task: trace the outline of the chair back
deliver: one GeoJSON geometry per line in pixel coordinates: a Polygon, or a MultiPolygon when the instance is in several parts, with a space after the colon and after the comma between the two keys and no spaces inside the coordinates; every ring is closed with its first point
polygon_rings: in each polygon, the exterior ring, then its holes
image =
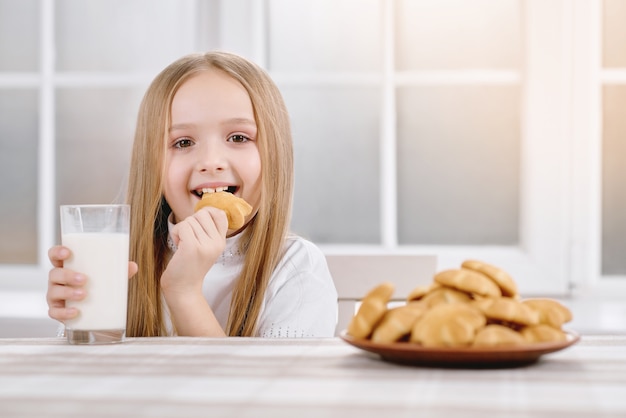
{"type": "Polygon", "coordinates": [[[346,329],[357,308],[360,301],[370,290],[380,283],[388,281],[394,284],[395,290],[390,303],[404,302],[409,294],[415,287],[431,283],[437,267],[437,257],[433,255],[412,254],[408,255],[395,255],[378,254],[374,255],[327,255],[326,259],[338,293],[338,305],[339,315],[335,335],[346,329]]]}

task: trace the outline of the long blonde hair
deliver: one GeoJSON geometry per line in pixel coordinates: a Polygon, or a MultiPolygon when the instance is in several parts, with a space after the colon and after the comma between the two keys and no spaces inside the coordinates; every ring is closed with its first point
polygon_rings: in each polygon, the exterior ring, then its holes
{"type": "Polygon", "coordinates": [[[170,125],[170,113],[172,100],[179,87],[194,74],[213,69],[218,69],[240,82],[250,95],[257,127],[257,140],[261,161],[261,198],[258,212],[244,231],[240,241],[245,248],[245,263],[234,288],[226,334],[233,336],[253,336],[268,281],[281,256],[290,221],[293,189],[293,149],[289,117],[281,94],[271,78],[258,66],[236,55],[222,52],[210,52],[185,56],[171,64],[158,75],[149,87],[140,106],[133,148],[127,200],[131,206],[130,258],[138,263],[139,270],[136,276],[130,280],[127,331],[127,336],[156,336],[165,334],[159,281],[167,263],[167,218],[171,210],[163,196],[163,188],[166,135],[170,125]]]}

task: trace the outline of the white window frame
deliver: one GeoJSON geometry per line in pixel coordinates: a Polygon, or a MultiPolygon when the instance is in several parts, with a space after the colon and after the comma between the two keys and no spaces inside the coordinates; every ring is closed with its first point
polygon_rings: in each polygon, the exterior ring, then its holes
{"type": "MultiPolygon", "coordinates": [[[[383,5],[384,49],[384,74],[354,77],[350,74],[271,74],[280,83],[306,84],[315,83],[360,83],[364,85],[382,84],[384,93],[381,108],[381,244],[373,246],[351,245],[323,245],[325,254],[436,254],[439,268],[457,266],[465,258],[479,258],[507,268],[518,281],[524,294],[561,295],[588,291],[626,294],[626,277],[602,277],[601,272],[601,99],[601,86],[610,83],[626,84],[626,70],[602,70],[600,60],[602,0],[523,0],[526,67],[523,75],[516,71],[472,71],[395,73],[393,67],[393,0],[381,0],[383,5]],[[480,84],[523,85],[520,233],[520,246],[399,246],[397,240],[395,157],[395,87],[399,85],[480,84]],[[559,171],[558,176],[550,175],[556,167],[559,171]]],[[[39,232],[37,265],[0,265],[0,290],[45,292],[49,265],[46,252],[54,242],[54,232],[58,217],[54,194],[54,93],[60,76],[54,73],[54,0],[41,0],[41,71],[36,74],[0,74],[0,86],[32,87],[40,90],[40,107],[38,216],[39,232]]],[[[225,17],[244,11],[253,17],[248,32],[232,33],[225,29],[220,34],[220,47],[240,53],[266,66],[266,1],[243,1],[223,1],[219,10],[225,17]]],[[[137,84],[149,81],[142,77],[127,75],[114,82],[137,84]]]]}
{"type": "Polygon", "coordinates": [[[604,69],[602,63],[602,34],[603,0],[576,0],[570,3],[565,0],[565,6],[570,9],[572,24],[570,35],[574,46],[572,56],[572,84],[574,88],[572,96],[572,139],[573,143],[571,179],[571,197],[572,217],[571,228],[572,240],[570,260],[572,282],[576,289],[575,294],[608,299],[618,298],[626,296],[626,275],[602,275],[602,143],[603,139],[602,118],[602,88],[606,85],[617,84],[626,85],[626,68],[616,69],[604,69]]]}
{"type": "Polygon", "coordinates": [[[526,0],[522,2],[525,67],[523,72],[482,70],[394,72],[393,33],[394,0],[383,0],[384,68],[382,77],[347,74],[271,74],[279,83],[304,84],[359,83],[363,85],[382,85],[384,91],[381,109],[380,155],[381,169],[381,245],[321,245],[326,254],[437,254],[440,268],[456,267],[466,258],[478,258],[505,267],[520,283],[521,291],[526,295],[574,296],[579,295],[626,295],[626,277],[603,276],[601,270],[601,160],[602,156],[601,85],[612,83],[626,84],[626,70],[605,70],[601,68],[601,48],[602,0],[526,0]],[[396,147],[395,88],[402,85],[457,85],[461,84],[522,85],[522,122],[520,243],[516,246],[399,246],[397,238],[397,206],[395,164],[396,147]]]}
{"type": "Polygon", "coordinates": [[[571,96],[571,70],[570,63],[573,47],[570,35],[572,6],[567,0],[527,0],[523,2],[526,68],[523,74],[515,70],[494,71],[489,69],[477,70],[394,72],[393,0],[383,0],[384,66],[382,81],[375,75],[370,76],[314,74],[291,75],[272,73],[278,84],[340,83],[345,82],[368,84],[381,83],[384,91],[381,109],[381,234],[383,242],[379,245],[322,245],[323,252],[330,255],[347,254],[436,254],[439,260],[439,268],[457,267],[466,258],[478,258],[505,267],[519,282],[521,291],[527,294],[567,295],[572,287],[569,256],[571,211],[571,198],[569,176],[572,160],[572,143],[568,141],[573,117],[568,109],[571,96]],[[401,85],[456,85],[460,84],[479,85],[484,84],[523,85],[522,122],[520,244],[515,246],[400,246],[397,239],[395,155],[396,149],[395,88],[401,85]],[[555,167],[559,167],[558,175],[552,175],[555,167]]]}

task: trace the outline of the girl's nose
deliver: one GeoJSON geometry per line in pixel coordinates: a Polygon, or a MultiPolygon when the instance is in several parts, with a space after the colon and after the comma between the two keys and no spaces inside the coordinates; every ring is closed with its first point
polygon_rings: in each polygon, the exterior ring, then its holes
{"type": "Polygon", "coordinates": [[[199,172],[217,172],[225,170],[228,166],[227,151],[225,146],[219,141],[211,141],[207,142],[199,154],[198,165],[199,172]]]}

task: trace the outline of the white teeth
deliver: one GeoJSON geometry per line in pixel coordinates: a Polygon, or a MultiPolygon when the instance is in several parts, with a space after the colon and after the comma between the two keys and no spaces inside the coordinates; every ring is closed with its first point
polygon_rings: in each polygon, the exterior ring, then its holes
{"type": "Polygon", "coordinates": [[[218,187],[216,188],[202,188],[202,193],[204,194],[208,193],[212,193],[226,191],[228,190],[228,187],[218,187]]]}

